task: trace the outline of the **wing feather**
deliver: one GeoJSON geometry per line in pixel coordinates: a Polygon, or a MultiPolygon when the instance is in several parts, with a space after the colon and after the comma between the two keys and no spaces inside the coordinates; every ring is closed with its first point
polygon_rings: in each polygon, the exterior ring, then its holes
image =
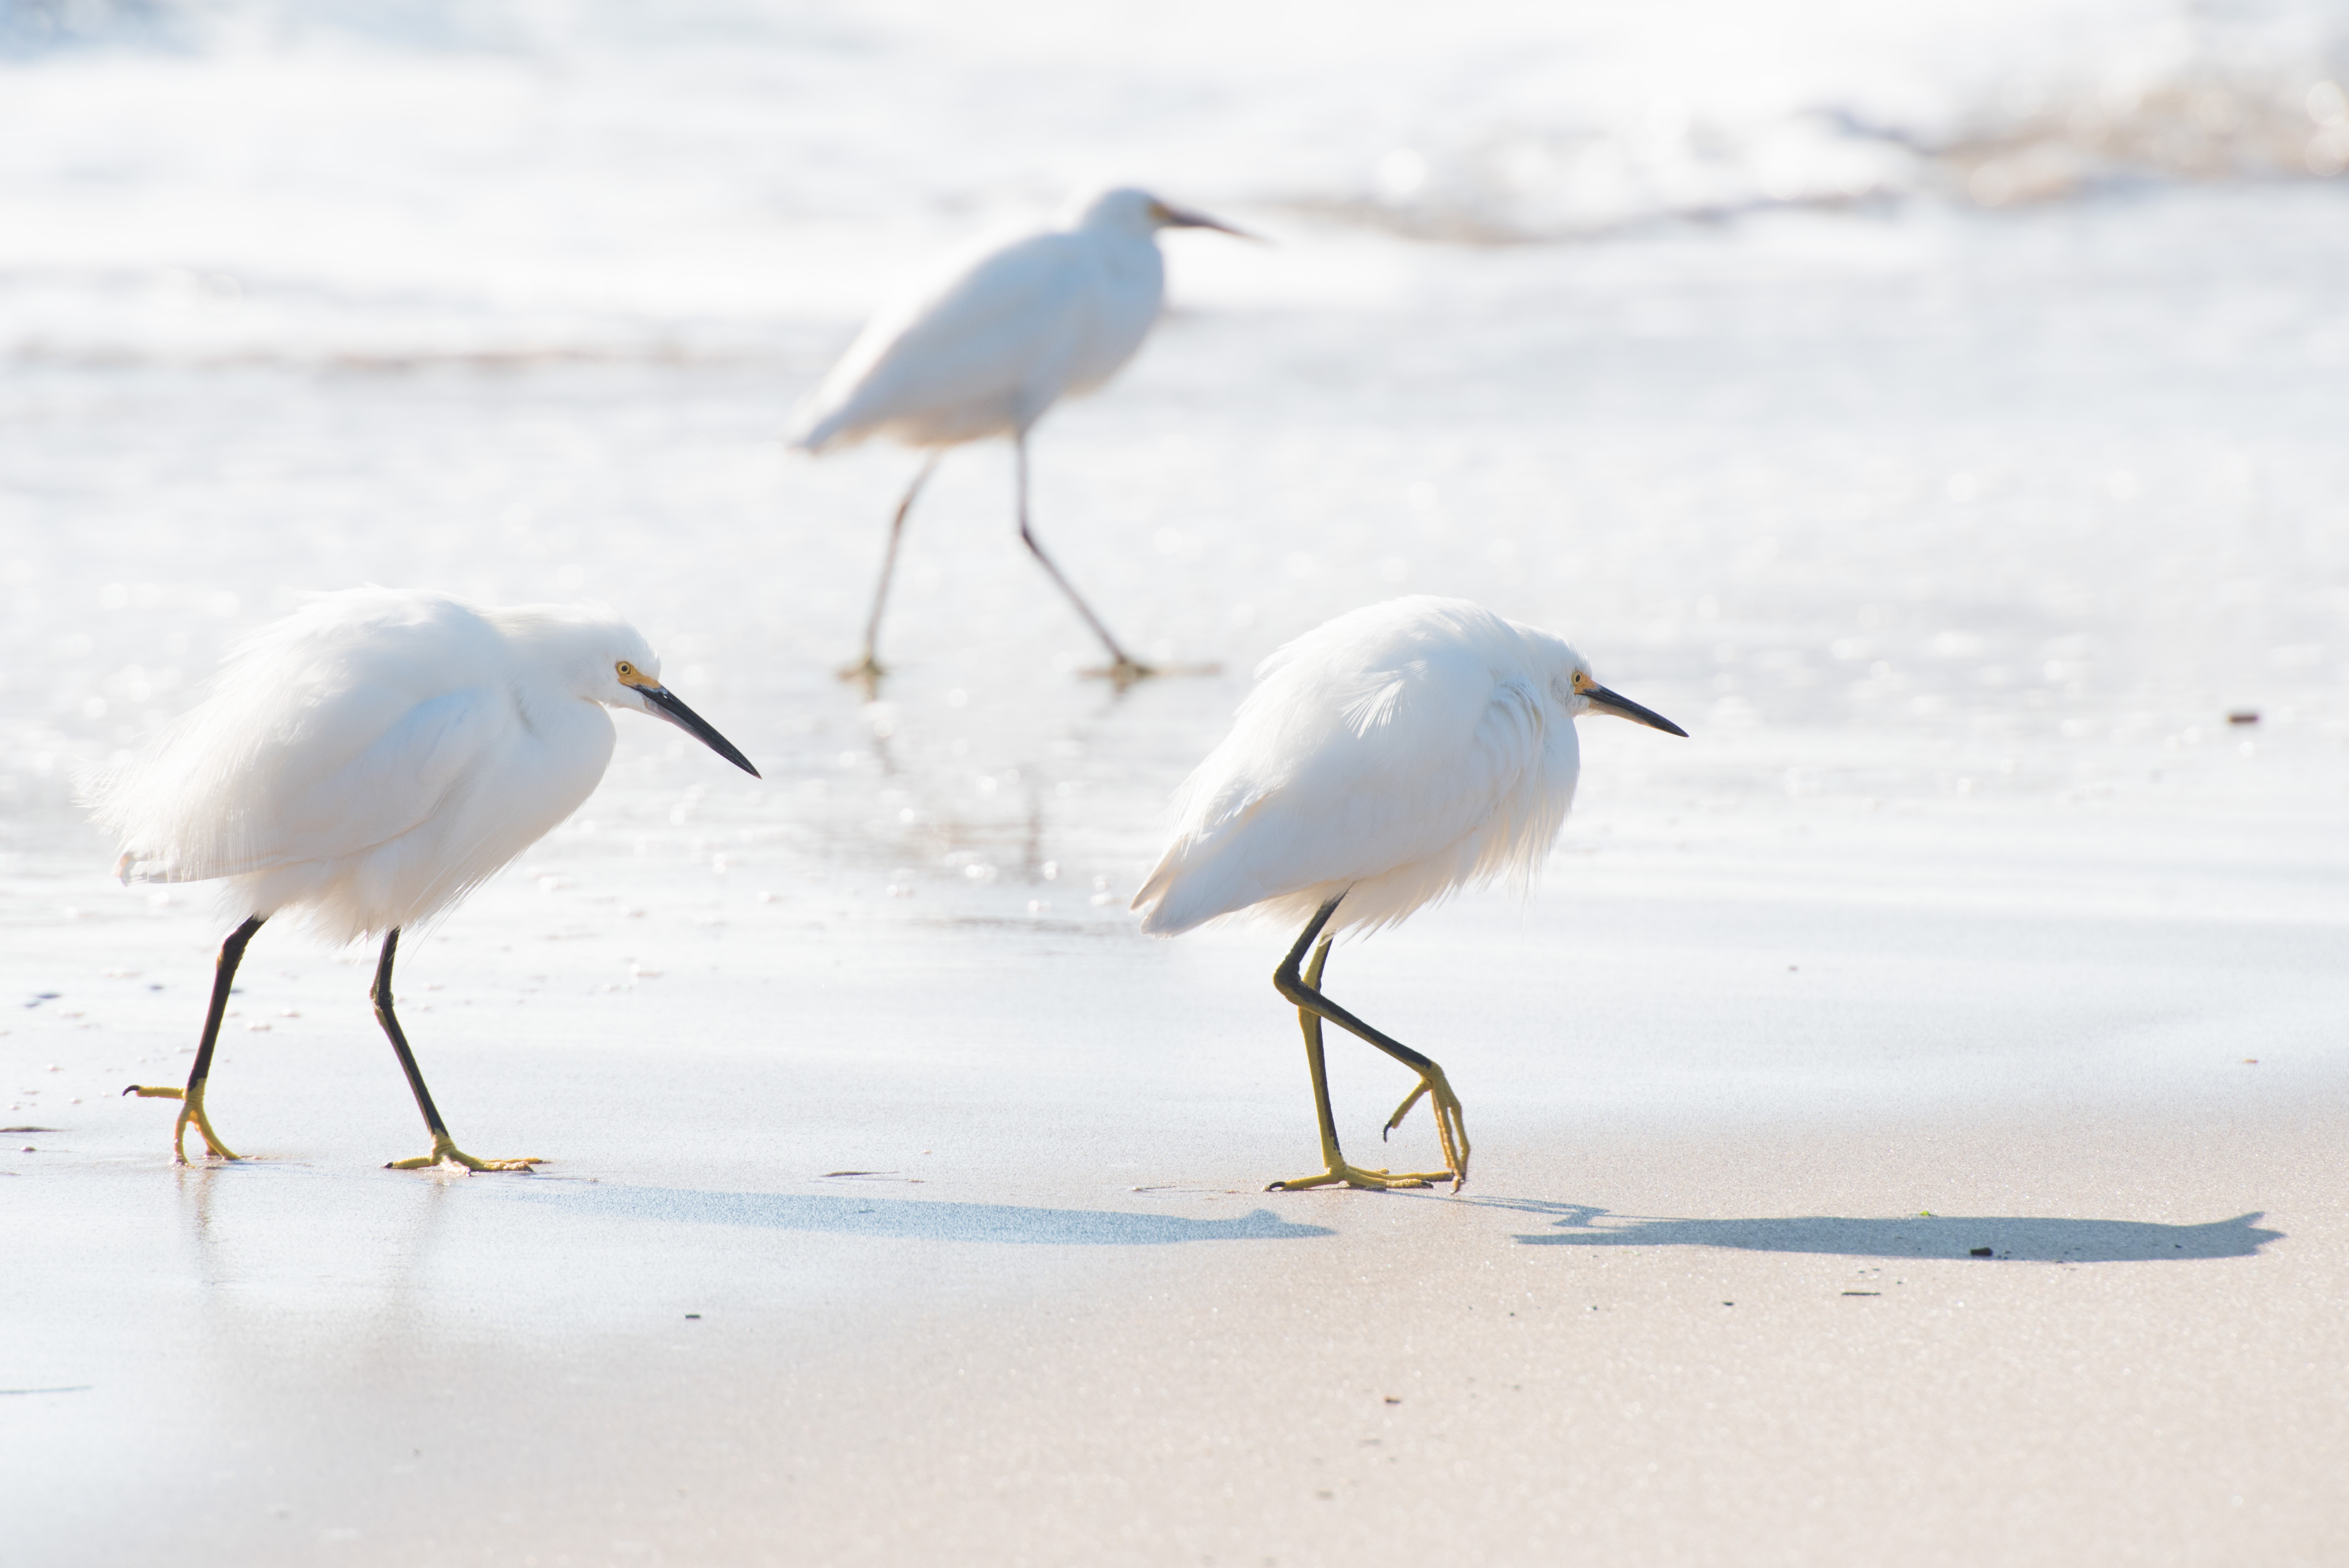
{"type": "Polygon", "coordinates": [[[373,742],[330,774],[287,793],[275,806],[279,830],[271,861],[338,860],[359,853],[409,832],[438,813],[454,788],[480,770],[506,728],[513,708],[504,694],[476,687],[435,696],[409,708],[373,742]]]}
{"type": "MultiPolygon", "coordinates": [[[[1269,661],[1226,739],[1185,785],[1174,841],[1136,897],[1147,931],[1171,933],[1285,896],[1434,864],[1444,890],[1508,868],[1485,844],[1496,824],[1515,844],[1533,800],[1549,797],[1550,738],[1545,707],[1512,663],[1487,651],[1496,634],[1515,637],[1507,624],[1473,607],[1422,599],[1357,613],[1298,640],[1269,661]],[[1460,617],[1473,611],[1475,637],[1458,635],[1460,617]],[[1448,607],[1430,623],[1430,605],[1448,607]]],[[[1562,805],[1547,823],[1553,835],[1562,805]]]]}
{"type": "Polygon", "coordinates": [[[1024,408],[1026,401],[1056,396],[1086,331],[1085,255],[1070,234],[1047,232],[1002,246],[953,270],[944,280],[874,319],[804,409],[795,443],[812,451],[899,428],[913,439],[951,439],[994,432],[1041,410],[1024,408]]]}
{"type": "Polygon", "coordinates": [[[358,590],[324,598],[235,647],[200,704],[170,729],[151,752],[103,782],[92,794],[96,817],[121,836],[126,880],[194,881],[247,873],[295,861],[340,858],[407,831],[429,814],[450,784],[491,744],[501,725],[498,703],[476,681],[502,662],[496,632],[470,607],[438,595],[358,590]]]}

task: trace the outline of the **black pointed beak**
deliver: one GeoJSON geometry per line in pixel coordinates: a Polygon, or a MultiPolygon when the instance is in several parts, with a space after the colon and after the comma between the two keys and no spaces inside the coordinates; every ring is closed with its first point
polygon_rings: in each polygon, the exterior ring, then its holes
{"type": "Polygon", "coordinates": [[[1258,242],[1265,242],[1262,236],[1245,231],[1197,211],[1178,208],[1164,203],[1159,203],[1160,222],[1167,227],[1208,229],[1258,242]]]}
{"type": "Polygon", "coordinates": [[[756,778],[761,776],[744,755],[698,715],[664,686],[639,686],[635,688],[645,703],[647,711],[673,724],[702,741],[719,755],[756,778]]]}
{"type": "Polygon", "coordinates": [[[1593,685],[1583,692],[1592,710],[1627,718],[1676,736],[1687,738],[1687,731],[1653,711],[1604,687],[1593,685]]]}

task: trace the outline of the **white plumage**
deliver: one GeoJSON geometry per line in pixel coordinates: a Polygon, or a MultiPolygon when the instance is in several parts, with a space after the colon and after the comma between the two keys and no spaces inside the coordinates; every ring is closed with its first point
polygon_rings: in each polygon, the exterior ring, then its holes
{"type": "MultiPolygon", "coordinates": [[[[658,682],[659,661],[636,630],[597,606],[477,607],[440,593],[371,587],[322,595],[235,645],[199,706],[91,793],[94,816],[119,836],[123,880],[177,882],[222,880],[228,915],[245,923],[230,940],[183,1120],[201,1119],[201,1092],[228,979],[252,930],[279,912],[298,911],[317,934],[336,944],[387,933],[378,1008],[405,1062],[409,1057],[389,1013],[390,960],[398,930],[432,919],[570,815],[600,782],[616,742],[607,707],[633,707],[679,725],[749,771],[750,762],[658,682]]],[[[437,1136],[445,1138],[417,1076],[414,1084],[437,1136]]]]}
{"type": "Polygon", "coordinates": [[[1027,520],[1026,436],[1060,397],[1089,392],[1109,378],[1136,353],[1162,309],[1164,266],[1154,236],[1162,227],[1201,227],[1239,232],[1208,217],[1177,209],[1140,190],[1118,189],[1102,193],[1070,213],[1060,226],[959,255],[924,284],[879,312],[797,413],[789,440],[799,449],[819,453],[882,434],[932,451],[896,511],[860,661],[843,675],[868,681],[878,678],[877,633],[905,518],[941,449],[978,439],[1008,436],[1018,447],[1018,513],[1021,537],[1112,653],[1109,675],[1122,683],[1152,672],[1127,655],[1038,545],[1027,520]]]}
{"type": "Polygon", "coordinates": [[[1373,1186],[1427,1180],[1346,1167],[1338,1153],[1319,1066],[1321,1017],[1330,1018],[1422,1071],[1422,1092],[1435,1093],[1452,1179],[1464,1180],[1467,1140],[1440,1068],[1329,1004],[1317,989],[1331,938],[1350,927],[1384,927],[1464,886],[1537,872],[1564,825],[1578,776],[1578,715],[1609,712],[1682,735],[1675,725],[1599,686],[1582,655],[1552,634],[1508,621],[1469,602],[1417,595],[1356,610],[1294,640],[1265,660],[1227,737],[1181,787],[1173,840],[1133,901],[1148,933],[1173,935],[1224,916],[1256,915],[1306,927],[1276,983],[1299,1007],[1313,1065],[1330,1172],[1322,1180],[1373,1186]],[[1317,937],[1322,943],[1309,975],[1297,967],[1317,937]]]}
{"type": "Polygon", "coordinates": [[[614,747],[614,727],[595,692],[629,696],[611,673],[617,659],[657,674],[658,662],[637,633],[605,614],[559,605],[483,611],[442,595],[369,588],[323,596],[235,645],[202,704],[173,725],[151,751],[104,784],[95,802],[98,820],[121,836],[124,880],[174,882],[229,879],[222,893],[237,918],[298,908],[321,937],[342,944],[436,915],[569,815],[599,782],[614,747]]]}
{"type": "Polygon", "coordinates": [[[1294,925],[1335,894],[1348,892],[1331,929],[1386,925],[1470,882],[1536,871],[1565,820],[1578,778],[1578,748],[1571,717],[1580,704],[1570,685],[1580,656],[1564,642],[1464,602],[1414,596],[1358,610],[1297,638],[1266,659],[1228,736],[1183,785],[1174,841],[1136,896],[1145,932],[1174,935],[1216,917],[1247,911],[1294,925]]]}
{"type": "Polygon", "coordinates": [[[875,315],[799,413],[791,441],[816,453],[883,434],[918,447],[947,446],[996,436],[1022,436],[1060,397],[1092,391],[1124,365],[1139,348],[1162,307],[1164,267],[1154,234],[1167,223],[1209,224],[1167,207],[1144,191],[1123,188],[1099,195],[1057,227],[964,253],[875,315]]]}

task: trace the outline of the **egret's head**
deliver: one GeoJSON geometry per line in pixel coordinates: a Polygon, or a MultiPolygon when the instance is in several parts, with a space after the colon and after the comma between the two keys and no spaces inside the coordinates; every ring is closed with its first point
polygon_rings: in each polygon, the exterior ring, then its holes
{"type": "Polygon", "coordinates": [[[540,604],[485,611],[518,657],[526,687],[543,695],[574,697],[615,707],[637,709],[678,726],[755,778],[758,771],[740,751],[667,689],[661,678],[660,659],[639,632],[600,605],[540,604]]]}
{"type": "Polygon", "coordinates": [[[1143,190],[1121,187],[1102,192],[1085,204],[1077,216],[1076,226],[1146,236],[1164,228],[1206,228],[1253,240],[1257,237],[1206,215],[1172,205],[1143,190]]]}
{"type": "Polygon", "coordinates": [[[659,660],[648,650],[639,650],[634,657],[620,657],[612,661],[611,678],[626,690],[615,696],[607,695],[604,700],[635,705],[647,690],[664,689],[659,676],[659,660]]]}
{"type": "Polygon", "coordinates": [[[1588,713],[1606,714],[1629,719],[1684,738],[1687,732],[1662,716],[1607,688],[1597,681],[1586,658],[1569,645],[1557,643],[1558,656],[1550,685],[1550,696],[1570,717],[1588,713]]]}
{"type": "Polygon", "coordinates": [[[637,706],[650,715],[675,725],[701,740],[714,751],[754,777],[761,775],[742,753],[666,687],[658,676],[658,659],[638,641],[633,656],[619,656],[612,659],[610,680],[617,686],[620,695],[599,699],[614,705],[637,706]]]}

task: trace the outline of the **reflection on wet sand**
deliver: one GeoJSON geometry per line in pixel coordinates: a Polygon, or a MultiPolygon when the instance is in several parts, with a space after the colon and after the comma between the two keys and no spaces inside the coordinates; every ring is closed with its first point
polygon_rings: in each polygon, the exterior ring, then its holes
{"type": "Polygon", "coordinates": [[[1319,1226],[1289,1222],[1261,1208],[1230,1220],[1202,1220],[1163,1214],[896,1199],[601,1186],[593,1190],[521,1188],[513,1195],[585,1215],[637,1219],[672,1224],[712,1224],[909,1240],[1090,1246],[1160,1245],[1195,1241],[1290,1240],[1331,1236],[1335,1233],[1319,1226]]]}

